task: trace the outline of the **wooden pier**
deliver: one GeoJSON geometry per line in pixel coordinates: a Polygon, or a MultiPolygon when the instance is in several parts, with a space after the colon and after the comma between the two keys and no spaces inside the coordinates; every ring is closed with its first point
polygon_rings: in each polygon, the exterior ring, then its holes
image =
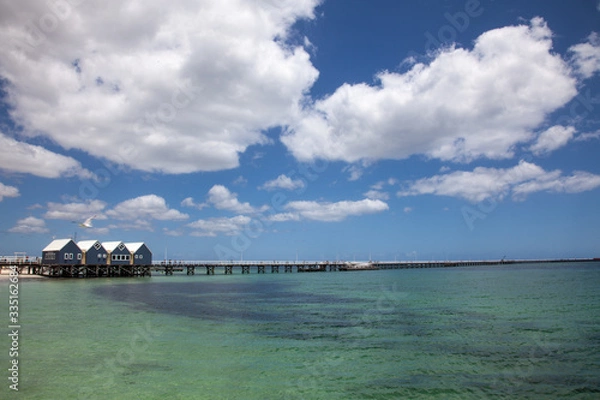
{"type": "Polygon", "coordinates": [[[267,271],[271,273],[290,273],[351,271],[374,270],[406,269],[421,268],[444,268],[474,266],[492,266],[512,264],[559,262],[583,262],[600,261],[597,259],[588,258],[584,259],[529,260],[474,260],[452,261],[375,261],[359,263],[340,261],[217,261],[173,261],[157,263],[152,266],[153,271],[167,275],[172,275],[176,271],[184,272],[188,275],[204,274],[209,275],[221,274],[230,275],[235,273],[248,274],[252,273],[263,274],[267,271]],[[359,265],[366,264],[366,266],[359,265]]]}
{"type": "Polygon", "coordinates": [[[34,261],[20,262],[0,260],[0,268],[16,268],[20,274],[29,274],[57,278],[89,278],[112,277],[150,277],[153,271],[170,277],[176,273],[185,274],[189,276],[199,274],[211,275],[220,274],[226,275],[255,273],[259,274],[272,273],[295,273],[354,271],[427,268],[444,268],[478,266],[493,266],[511,264],[542,263],[571,262],[598,262],[600,259],[586,258],[582,259],[524,260],[477,260],[455,261],[374,261],[361,263],[338,261],[304,261],[300,262],[282,261],[174,261],[156,263],[151,265],[53,265],[41,264],[38,260],[34,261]]]}
{"type": "Polygon", "coordinates": [[[52,265],[42,264],[38,262],[16,263],[0,262],[0,268],[15,268],[19,274],[37,275],[54,278],[88,278],[111,277],[140,277],[151,276],[151,265],[52,265]]]}

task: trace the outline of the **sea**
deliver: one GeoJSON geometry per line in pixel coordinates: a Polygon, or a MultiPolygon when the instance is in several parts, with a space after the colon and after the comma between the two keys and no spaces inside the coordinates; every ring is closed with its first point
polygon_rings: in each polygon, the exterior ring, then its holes
{"type": "MultiPolygon", "coordinates": [[[[10,339],[4,334],[2,355],[4,376],[0,395],[2,399],[333,399],[600,399],[600,262],[576,263],[518,264],[498,266],[334,272],[261,274],[207,275],[203,274],[122,278],[21,280],[19,287],[19,392],[9,389],[10,339]]],[[[8,282],[3,281],[0,294],[6,305],[4,331],[8,333],[8,282]]]]}

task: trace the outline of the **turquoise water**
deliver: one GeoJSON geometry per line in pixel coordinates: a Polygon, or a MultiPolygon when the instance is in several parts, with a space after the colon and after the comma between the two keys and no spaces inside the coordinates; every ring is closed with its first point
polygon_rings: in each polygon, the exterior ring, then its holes
{"type": "MultiPolygon", "coordinates": [[[[600,263],[538,264],[511,266],[297,274],[205,275],[118,279],[20,281],[20,392],[11,394],[5,377],[0,398],[55,399],[412,399],[548,398],[591,399],[600,397],[600,263]]],[[[7,305],[8,282],[3,282],[0,293],[7,305]]],[[[9,366],[8,353],[2,350],[3,365],[9,366]]],[[[11,344],[5,335],[5,348],[11,344]]]]}

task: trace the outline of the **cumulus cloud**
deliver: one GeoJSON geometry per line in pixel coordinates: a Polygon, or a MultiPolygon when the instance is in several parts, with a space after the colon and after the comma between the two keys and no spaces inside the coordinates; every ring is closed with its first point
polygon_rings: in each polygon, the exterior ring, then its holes
{"type": "Polygon", "coordinates": [[[291,214],[281,214],[288,216],[290,221],[295,213],[300,218],[312,220],[328,222],[337,222],[342,221],[350,216],[356,216],[381,212],[389,209],[388,205],[384,202],[380,200],[368,199],[364,199],[359,201],[343,201],[331,203],[327,202],[307,201],[296,201],[286,204],[285,208],[291,211],[291,214]]]}
{"type": "Polygon", "coordinates": [[[248,202],[242,203],[237,199],[237,194],[230,191],[223,185],[215,185],[208,191],[208,203],[212,204],[215,208],[240,213],[253,213],[257,211],[254,207],[251,206],[248,202]]]}
{"type": "Polygon", "coordinates": [[[44,216],[46,219],[57,219],[81,222],[95,214],[95,219],[107,219],[102,213],[106,207],[106,203],[99,200],[91,200],[86,202],[64,203],[59,203],[49,202],[47,205],[47,211],[44,216]]]}
{"type": "Polygon", "coordinates": [[[299,179],[294,180],[284,174],[282,174],[275,179],[267,182],[260,186],[259,189],[268,190],[268,191],[273,190],[281,189],[288,190],[293,190],[302,189],[306,186],[303,180],[299,179]]]}
{"type": "Polygon", "coordinates": [[[481,157],[496,159],[512,157],[515,145],[532,140],[534,129],[543,122],[548,114],[563,106],[577,94],[577,84],[567,63],[552,51],[552,33],[543,19],[535,17],[529,25],[505,27],[486,32],[477,38],[472,50],[451,47],[440,51],[429,64],[417,64],[405,73],[383,72],[377,75],[378,85],[359,84],[344,84],[333,93],[304,110],[303,116],[289,126],[282,140],[296,158],[303,161],[315,159],[341,160],[352,163],[363,160],[404,159],[416,153],[443,160],[468,161],[481,157]]]}
{"type": "Polygon", "coordinates": [[[578,193],[592,190],[600,186],[600,176],[583,171],[576,171],[570,176],[563,176],[553,177],[551,173],[538,179],[521,183],[513,188],[513,194],[515,198],[523,198],[528,194],[542,191],[562,193],[578,193]]]}
{"type": "Polygon", "coordinates": [[[190,234],[193,236],[208,236],[213,237],[222,234],[229,236],[235,235],[242,231],[247,224],[251,222],[251,218],[243,215],[228,218],[223,217],[221,218],[201,219],[186,225],[195,231],[190,234]]]}
{"type": "Polygon", "coordinates": [[[118,220],[138,220],[148,224],[150,220],[161,220],[165,221],[170,220],[175,221],[189,219],[188,215],[174,209],[170,209],[167,205],[165,199],[156,195],[152,194],[142,196],[124,201],[118,204],[112,209],[106,212],[106,215],[118,220]]]}
{"type": "Polygon", "coordinates": [[[578,73],[582,75],[585,78],[591,78],[596,72],[600,71],[600,35],[594,31],[588,38],[587,42],[575,45],[569,49],[573,54],[572,62],[573,62],[578,73]]]}
{"type": "Polygon", "coordinates": [[[9,228],[9,232],[16,233],[30,234],[37,233],[46,233],[50,231],[46,227],[45,220],[33,217],[28,217],[23,219],[18,220],[15,226],[10,229],[9,228]]]}
{"type": "Polygon", "coordinates": [[[288,123],[318,76],[303,45],[289,33],[292,26],[299,19],[312,19],[319,0],[250,1],[241,0],[199,1],[176,0],[168,2],[153,0],[144,2],[113,0],[89,0],[80,6],[62,1],[63,11],[57,18],[50,3],[31,0],[0,3],[0,37],[0,75],[6,79],[12,118],[22,124],[26,135],[45,135],[66,149],[80,149],[92,155],[140,170],[179,173],[228,169],[239,166],[238,155],[249,146],[269,142],[262,130],[288,123]],[[39,29],[47,15],[55,19],[52,29],[39,29]]]}
{"type": "Polygon", "coordinates": [[[574,127],[566,127],[556,125],[541,133],[534,144],[530,147],[530,151],[537,155],[547,154],[564,146],[572,139],[576,131],[574,127]]]}
{"type": "Polygon", "coordinates": [[[390,195],[382,190],[387,186],[392,186],[397,184],[399,182],[394,178],[390,178],[382,181],[380,181],[370,186],[370,190],[364,193],[364,196],[367,198],[386,201],[389,200],[390,195]]]}
{"type": "Polygon", "coordinates": [[[208,206],[206,203],[196,203],[192,197],[187,197],[189,198],[185,198],[181,203],[181,206],[186,207],[196,208],[201,210],[202,209],[208,206]]]}
{"type": "Polygon", "coordinates": [[[95,176],[91,172],[82,167],[80,163],[73,158],[61,155],[50,151],[42,147],[18,141],[0,132],[0,169],[13,172],[22,173],[26,173],[45,178],[52,178],[71,177],[76,176],[82,178],[92,178],[95,176]]]}
{"type": "Polygon", "coordinates": [[[0,201],[2,201],[4,197],[18,197],[20,194],[18,188],[11,186],[4,185],[4,184],[0,182],[0,201]]]}
{"type": "Polygon", "coordinates": [[[577,171],[570,176],[564,176],[560,170],[548,171],[532,163],[521,161],[516,167],[504,169],[477,167],[472,171],[458,171],[410,182],[407,187],[397,193],[399,197],[421,195],[427,194],[462,198],[472,202],[480,202],[490,198],[501,199],[508,195],[512,195],[514,199],[520,200],[532,193],[541,191],[575,193],[591,190],[600,186],[600,176],[585,172],[577,171]]]}
{"type": "Polygon", "coordinates": [[[267,217],[266,219],[271,222],[279,222],[296,221],[300,221],[300,215],[296,213],[277,213],[279,214],[274,214],[267,217]]]}
{"type": "Polygon", "coordinates": [[[364,196],[369,199],[381,200],[385,201],[389,200],[389,194],[385,192],[380,192],[382,191],[372,189],[364,193],[364,196]]]}

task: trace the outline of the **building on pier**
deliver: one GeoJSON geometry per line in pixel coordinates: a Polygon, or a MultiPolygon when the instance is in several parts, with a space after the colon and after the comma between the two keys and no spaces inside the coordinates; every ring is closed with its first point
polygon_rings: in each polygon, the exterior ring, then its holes
{"type": "Polygon", "coordinates": [[[95,240],[85,240],[77,243],[83,254],[81,264],[88,265],[103,265],[107,264],[107,258],[108,254],[105,248],[99,241],[95,240]]]}
{"type": "Polygon", "coordinates": [[[82,262],[83,253],[76,243],[71,239],[57,239],[48,244],[42,251],[42,263],[50,265],[54,264],[67,265],[72,265],[81,264],[82,262]]]}
{"type": "Polygon", "coordinates": [[[152,265],[152,253],[145,243],[141,242],[136,242],[134,243],[125,243],[126,247],[130,253],[131,257],[130,262],[133,265],[152,265]]]}
{"type": "Polygon", "coordinates": [[[102,243],[107,252],[107,265],[131,265],[131,254],[123,242],[119,241],[111,241],[102,243]]]}

